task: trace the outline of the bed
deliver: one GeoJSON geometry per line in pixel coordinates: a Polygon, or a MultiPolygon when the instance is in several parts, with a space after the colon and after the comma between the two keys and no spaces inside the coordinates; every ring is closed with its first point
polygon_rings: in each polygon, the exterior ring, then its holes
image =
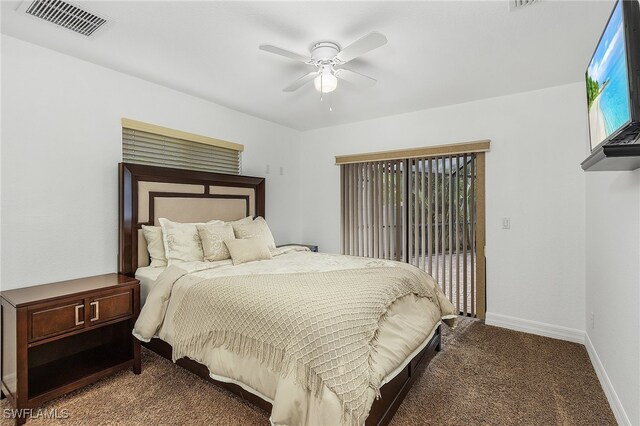
{"type": "MultiPolygon", "coordinates": [[[[265,178],[228,175],[120,163],[119,242],[119,272],[141,280],[141,300],[146,302],[141,314],[153,327],[136,335],[148,348],[205,379],[227,389],[253,404],[270,412],[272,424],[318,424],[361,423],[366,419],[366,425],[388,424],[418,374],[441,344],[441,320],[452,320],[456,316],[446,306],[446,298],[441,301],[436,284],[428,298],[413,289],[398,294],[378,322],[367,365],[376,377],[375,389],[367,389],[365,416],[345,417],[345,412],[353,413],[354,408],[345,409],[345,396],[331,380],[348,375],[349,371],[327,376],[299,368],[276,370],[272,354],[258,356],[246,350],[248,340],[239,345],[246,351],[234,350],[230,339],[189,353],[181,340],[180,326],[189,316],[186,302],[201,302],[200,298],[193,296],[196,290],[207,291],[203,283],[236,287],[217,287],[222,295],[248,281],[264,280],[264,285],[250,291],[260,291],[274,280],[297,279],[301,286],[307,284],[305,292],[312,292],[313,286],[305,281],[324,279],[328,289],[331,281],[368,273],[371,279],[389,274],[389,281],[402,274],[410,279],[425,280],[413,267],[389,261],[308,252],[307,248],[292,246],[274,249],[271,261],[252,262],[234,266],[230,260],[187,263],[166,268],[149,266],[149,256],[142,230],[143,225],[157,225],[160,217],[180,222],[233,221],[246,217],[265,216],[265,178]],[[313,390],[308,383],[318,383],[313,390]]],[[[327,332],[326,336],[343,336],[341,329],[327,332]]],[[[336,337],[333,349],[341,346],[343,337],[336,337]]],[[[260,299],[271,299],[274,293],[268,294],[260,299]]]]}

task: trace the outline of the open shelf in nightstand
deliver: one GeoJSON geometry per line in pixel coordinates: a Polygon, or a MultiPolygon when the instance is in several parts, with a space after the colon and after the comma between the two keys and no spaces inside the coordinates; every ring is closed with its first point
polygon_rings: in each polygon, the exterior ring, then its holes
{"type": "Polygon", "coordinates": [[[45,343],[29,348],[28,393],[28,399],[37,398],[65,386],[75,387],[74,384],[96,375],[105,375],[113,369],[119,369],[133,363],[132,347],[129,338],[131,327],[130,321],[122,321],[82,333],[45,343]]]}

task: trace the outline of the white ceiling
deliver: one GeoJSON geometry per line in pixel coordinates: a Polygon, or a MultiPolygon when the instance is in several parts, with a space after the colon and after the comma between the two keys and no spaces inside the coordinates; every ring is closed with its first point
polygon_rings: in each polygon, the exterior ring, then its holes
{"type": "Polygon", "coordinates": [[[234,109],[297,129],[304,130],[553,86],[582,80],[586,66],[613,6],[613,1],[543,1],[510,13],[507,1],[389,2],[186,2],[181,1],[73,2],[112,19],[112,25],[89,38],[15,12],[20,2],[2,2],[2,33],[194,95],[234,109]],[[333,96],[333,112],[322,102],[311,84],[294,93],[285,93],[281,89],[310,70],[309,66],[257,50],[260,43],[270,43],[305,54],[313,42],[324,40],[336,42],[344,47],[372,30],[380,31],[388,37],[388,44],[348,64],[349,68],[378,79],[378,84],[371,89],[358,89],[341,82],[333,96]]]}

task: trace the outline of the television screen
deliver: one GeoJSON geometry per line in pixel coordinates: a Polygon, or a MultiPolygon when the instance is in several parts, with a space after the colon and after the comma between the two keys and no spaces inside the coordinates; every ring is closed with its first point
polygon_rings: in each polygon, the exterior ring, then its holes
{"type": "Polygon", "coordinates": [[[590,130],[590,142],[592,150],[631,120],[630,101],[628,81],[628,73],[622,1],[618,1],[588,67],[586,76],[589,124],[590,130]]]}

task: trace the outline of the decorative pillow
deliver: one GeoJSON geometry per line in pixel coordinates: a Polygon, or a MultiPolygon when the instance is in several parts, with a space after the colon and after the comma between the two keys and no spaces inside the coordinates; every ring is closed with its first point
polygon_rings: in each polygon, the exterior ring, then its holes
{"type": "Polygon", "coordinates": [[[232,225],[232,226],[238,224],[246,223],[250,223],[254,221],[253,217],[252,216],[248,216],[244,218],[238,220],[225,222],[226,223],[232,225]]]}
{"type": "Polygon", "coordinates": [[[160,267],[167,266],[167,260],[165,255],[165,251],[162,230],[162,228],[158,226],[150,226],[142,225],[143,234],[147,243],[147,247],[151,260],[150,266],[155,267],[160,267]]]}
{"type": "Polygon", "coordinates": [[[252,223],[242,223],[233,225],[234,234],[237,239],[244,239],[260,237],[264,238],[268,247],[272,250],[276,248],[275,242],[272,234],[265,220],[261,217],[257,217],[252,223]]]}
{"type": "Polygon", "coordinates": [[[226,240],[231,240],[235,239],[233,228],[229,223],[215,224],[196,225],[197,230],[202,243],[203,253],[205,261],[215,261],[228,259],[230,258],[230,254],[224,242],[226,240]]]}
{"type": "Polygon", "coordinates": [[[267,260],[272,258],[271,253],[263,236],[254,238],[240,239],[235,239],[224,241],[230,254],[234,265],[237,265],[248,262],[262,260],[267,260]]]}
{"type": "MultiPolygon", "coordinates": [[[[161,225],[162,229],[165,252],[168,265],[186,262],[199,261],[203,261],[204,258],[202,244],[196,227],[197,223],[183,223],[173,222],[164,218],[160,218],[159,221],[161,225]]],[[[206,223],[214,223],[223,224],[223,221],[215,220],[206,223]]],[[[201,226],[205,223],[199,223],[201,226]]]]}

